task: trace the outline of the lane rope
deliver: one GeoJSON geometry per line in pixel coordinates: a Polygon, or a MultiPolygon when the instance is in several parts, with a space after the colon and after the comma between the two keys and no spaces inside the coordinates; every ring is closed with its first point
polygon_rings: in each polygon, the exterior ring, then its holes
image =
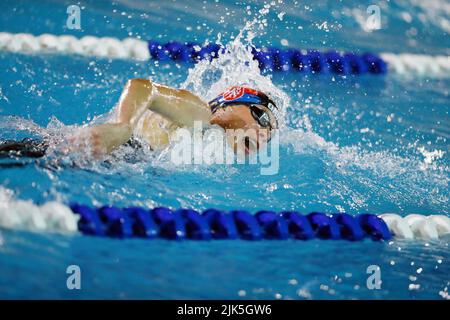
{"type": "Polygon", "coordinates": [[[367,238],[372,240],[407,239],[438,240],[450,235],[450,218],[445,215],[428,215],[410,214],[404,217],[390,213],[378,215],[365,213],[356,215],[341,213],[328,214],[316,212],[305,215],[291,211],[277,212],[269,211],[260,211],[254,214],[243,210],[224,211],[215,209],[210,209],[200,212],[190,209],[172,209],[164,207],[150,209],[138,207],[121,208],[112,206],[94,207],[77,204],[64,205],[58,202],[49,202],[39,206],[30,201],[16,200],[18,201],[8,201],[7,205],[0,206],[0,226],[7,229],[18,229],[34,231],[46,231],[62,233],[73,233],[77,231],[89,235],[119,238],[144,238],[149,239],[160,238],[176,240],[190,239],[197,240],[232,239],[256,240],[269,239],[297,239],[301,240],[320,239],[360,241],[367,238]]]}
{"type": "MultiPolygon", "coordinates": [[[[418,75],[430,77],[441,77],[450,76],[450,56],[431,56],[427,55],[383,53],[377,54],[371,53],[357,54],[350,52],[340,52],[333,50],[322,52],[314,50],[282,49],[272,47],[268,48],[250,48],[262,71],[289,72],[295,72],[307,74],[338,74],[342,75],[359,74],[377,74],[394,73],[404,75],[418,75]]],[[[151,60],[168,61],[172,60],[188,63],[194,63],[202,59],[210,59],[216,57],[223,48],[217,44],[210,44],[203,46],[201,44],[192,42],[184,43],[173,41],[164,44],[156,41],[145,41],[133,38],[119,39],[111,37],[102,37],[86,36],[79,38],[69,35],[60,35],[44,34],[37,36],[25,33],[14,34],[0,31],[0,50],[22,53],[46,53],[75,54],[115,59],[132,59],[142,61],[151,60]]]]}

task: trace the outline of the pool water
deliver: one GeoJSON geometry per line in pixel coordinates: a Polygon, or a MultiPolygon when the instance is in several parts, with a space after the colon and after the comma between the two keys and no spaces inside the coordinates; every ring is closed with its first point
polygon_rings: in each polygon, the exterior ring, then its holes
{"type": "MultiPolygon", "coordinates": [[[[37,205],[54,200],[64,203],[74,201],[88,205],[155,206],[185,207],[203,210],[212,207],[226,210],[239,208],[255,212],[262,209],[286,210],[359,213],[450,214],[448,183],[449,179],[450,77],[434,78],[389,75],[345,77],[283,73],[262,76],[244,68],[247,72],[237,72],[221,82],[258,80],[275,91],[285,113],[281,131],[279,172],[273,175],[262,175],[256,165],[173,165],[165,152],[146,153],[129,162],[125,149],[108,162],[75,159],[76,167],[69,161],[46,158],[36,161],[0,160],[0,198],[5,208],[18,200],[30,200],[37,205]]],[[[96,237],[0,228],[0,298],[133,299],[449,299],[450,274],[448,238],[435,241],[348,242],[344,241],[236,241],[184,242],[106,239],[96,237]],[[66,268],[74,263],[81,268],[82,290],[68,290],[66,268]],[[369,265],[380,266],[382,284],[380,289],[368,289],[369,265]]],[[[137,37],[162,41],[216,41],[220,32],[220,42],[228,44],[242,31],[257,45],[266,46],[327,49],[436,55],[449,55],[448,41],[450,10],[446,1],[436,1],[431,6],[415,0],[381,3],[381,30],[370,32],[363,30],[366,6],[357,1],[320,1],[313,3],[275,1],[262,14],[263,2],[204,1],[172,1],[167,3],[142,1],[79,1],[82,11],[81,30],[68,30],[65,24],[68,1],[8,1],[1,1],[0,31],[61,34],[125,37],[137,37]],[[258,23],[244,30],[244,18],[258,23]]],[[[227,65],[203,63],[197,66],[165,62],[140,62],[45,54],[27,55],[0,51],[0,138],[7,139],[60,135],[107,113],[114,107],[127,80],[138,76],[173,86],[193,88],[206,99],[214,95],[208,73],[242,67],[244,60],[227,65]]],[[[240,58],[236,48],[228,57],[240,58]]]]}

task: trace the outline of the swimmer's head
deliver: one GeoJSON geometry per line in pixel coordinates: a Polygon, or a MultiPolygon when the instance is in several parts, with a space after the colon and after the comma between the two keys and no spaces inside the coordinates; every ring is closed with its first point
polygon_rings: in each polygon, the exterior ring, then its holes
{"type": "Polygon", "coordinates": [[[275,104],[267,95],[260,91],[242,86],[233,86],[208,103],[212,112],[211,124],[216,124],[227,130],[227,134],[235,152],[240,148],[244,149],[245,153],[250,153],[258,149],[269,141],[273,130],[277,128],[278,123],[274,114],[275,104]]]}

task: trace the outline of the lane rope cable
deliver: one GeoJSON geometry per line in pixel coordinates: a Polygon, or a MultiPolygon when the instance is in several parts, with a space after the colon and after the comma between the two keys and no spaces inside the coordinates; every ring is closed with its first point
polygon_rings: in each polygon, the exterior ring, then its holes
{"type": "Polygon", "coordinates": [[[450,235],[450,218],[445,215],[430,215],[410,214],[404,217],[390,213],[378,215],[366,213],[354,215],[343,213],[328,214],[315,212],[305,215],[292,211],[275,212],[271,211],[260,211],[254,214],[244,210],[225,211],[214,209],[209,209],[201,212],[191,209],[171,209],[163,206],[151,209],[139,207],[122,208],[113,206],[93,207],[74,203],[67,205],[57,202],[49,202],[39,206],[29,201],[8,201],[8,205],[0,206],[0,226],[9,229],[21,229],[35,231],[50,231],[64,233],[72,233],[78,231],[84,234],[117,238],[138,238],[149,239],[160,238],[176,240],[190,239],[197,240],[232,239],[256,240],[269,239],[297,239],[302,240],[319,239],[360,241],[368,238],[376,241],[394,238],[409,239],[438,240],[450,235]]]}
{"type": "MultiPolygon", "coordinates": [[[[440,55],[434,56],[413,54],[375,53],[358,54],[333,50],[323,52],[315,50],[281,49],[273,47],[265,48],[259,48],[251,47],[253,55],[262,71],[289,72],[295,72],[307,74],[335,74],[346,75],[394,73],[404,75],[418,75],[430,77],[441,77],[450,76],[450,56],[440,55]]],[[[218,56],[219,51],[225,49],[217,44],[208,44],[203,46],[199,43],[191,42],[184,43],[173,41],[164,44],[156,41],[145,41],[133,38],[119,39],[112,37],[103,37],[85,36],[81,38],[77,38],[71,35],[60,35],[44,34],[37,36],[25,33],[14,34],[0,31],[0,50],[19,53],[49,53],[74,54],[115,59],[130,59],[142,61],[152,60],[165,61],[176,61],[188,63],[194,63],[205,58],[210,59],[218,56]]]]}

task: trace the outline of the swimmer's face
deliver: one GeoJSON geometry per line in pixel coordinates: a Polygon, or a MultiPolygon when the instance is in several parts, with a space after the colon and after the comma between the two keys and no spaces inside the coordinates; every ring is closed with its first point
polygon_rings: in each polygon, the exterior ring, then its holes
{"type": "Polygon", "coordinates": [[[227,138],[235,153],[239,150],[243,150],[247,154],[254,152],[267,143],[270,138],[270,128],[262,127],[252,115],[250,108],[245,105],[232,105],[217,110],[213,115],[210,121],[211,124],[215,124],[220,126],[226,130],[227,138]],[[236,131],[241,128],[243,130],[236,131]]]}

